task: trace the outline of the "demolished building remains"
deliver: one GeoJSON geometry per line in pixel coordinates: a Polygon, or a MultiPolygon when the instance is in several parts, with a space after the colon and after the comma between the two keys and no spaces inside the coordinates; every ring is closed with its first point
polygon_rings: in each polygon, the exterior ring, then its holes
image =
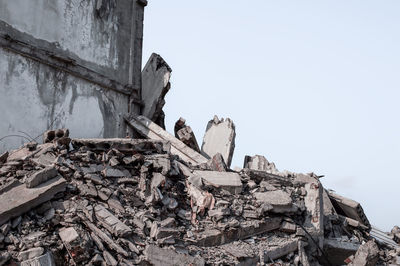
{"type": "MultiPolygon", "coordinates": [[[[165,102],[164,98],[170,87],[171,68],[159,55],[153,54],[140,74],[135,56],[141,55],[141,45],[144,1],[88,1],[86,12],[72,9],[77,1],[72,0],[66,8],[56,0],[52,10],[66,12],[73,17],[83,12],[102,30],[120,16],[128,16],[121,10],[128,9],[130,26],[126,26],[123,18],[116,34],[129,35],[129,47],[118,52],[132,55],[123,67],[126,71],[110,87],[120,87],[122,79],[129,85],[120,107],[111,95],[120,93],[74,72],[85,57],[56,69],[79,80],[78,90],[65,83],[65,93],[71,90],[81,97],[99,97],[85,91],[102,86],[99,101],[104,131],[100,138],[97,131],[85,132],[84,121],[72,123],[74,111],[54,124],[49,117],[45,125],[38,125],[36,130],[49,129],[40,134],[42,141],[31,139],[19,147],[14,147],[16,142],[5,145],[0,155],[0,265],[274,265],[400,265],[400,230],[397,226],[388,234],[372,226],[360,203],[324,188],[318,175],[280,171],[262,155],[245,156],[243,168],[230,169],[235,146],[235,126],[232,120],[215,117],[207,124],[201,149],[193,132],[184,118],[179,118],[172,134],[165,130],[163,106],[165,102]],[[84,89],[86,82],[97,83],[84,89]]],[[[0,65],[18,68],[27,60],[34,60],[35,73],[53,73],[55,66],[20,53],[13,45],[31,45],[32,50],[37,43],[31,40],[21,43],[3,35],[0,50],[0,65]]],[[[18,31],[18,22],[14,25],[7,12],[17,12],[15,4],[0,2],[0,29],[14,32],[16,36],[34,38],[18,31]]],[[[94,51],[101,66],[103,50],[94,51]]],[[[10,74],[12,80],[6,87],[21,81],[10,74]]],[[[47,87],[57,90],[57,85],[48,81],[47,87]]],[[[49,56],[48,60],[60,61],[59,57],[49,56]]],[[[61,47],[69,47],[61,37],[61,47]]],[[[53,111],[60,108],[52,104],[53,111]]],[[[91,37],[98,37],[95,30],[91,37]]]]}

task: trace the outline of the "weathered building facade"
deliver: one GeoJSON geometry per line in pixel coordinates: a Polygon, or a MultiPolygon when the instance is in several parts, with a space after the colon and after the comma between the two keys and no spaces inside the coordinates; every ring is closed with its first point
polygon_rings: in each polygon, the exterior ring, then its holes
{"type": "MultiPolygon", "coordinates": [[[[13,0],[0,0],[0,138],[11,135],[23,135],[35,138],[50,128],[69,128],[73,137],[122,137],[127,133],[122,117],[129,113],[139,114],[141,103],[141,79],[143,19],[145,0],[13,0]]],[[[0,151],[9,150],[27,141],[23,138],[14,136],[0,142],[0,151]]]]}

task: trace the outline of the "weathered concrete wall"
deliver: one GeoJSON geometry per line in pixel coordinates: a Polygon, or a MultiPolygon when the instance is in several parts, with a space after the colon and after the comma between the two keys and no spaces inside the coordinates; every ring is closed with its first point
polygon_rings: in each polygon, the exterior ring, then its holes
{"type": "MultiPolygon", "coordinates": [[[[0,19],[17,30],[40,40],[44,40],[50,43],[54,43],[62,50],[68,52],[71,57],[78,58],[88,62],[87,65],[102,73],[110,75],[124,83],[128,83],[130,74],[130,64],[137,64],[140,73],[141,63],[131,58],[135,52],[130,49],[142,50],[140,46],[134,46],[135,33],[134,20],[141,15],[136,13],[140,7],[135,1],[129,0],[31,0],[0,0],[0,19]]],[[[43,46],[38,43],[34,46],[43,46]]]]}
{"type": "MultiPolygon", "coordinates": [[[[124,95],[111,90],[106,90],[95,84],[82,80],[62,71],[55,70],[48,66],[4,50],[0,48],[0,79],[2,83],[0,87],[0,132],[1,136],[16,134],[22,135],[19,131],[23,131],[33,137],[40,135],[39,142],[44,129],[65,127],[70,129],[71,135],[75,137],[105,137],[124,136],[124,130],[122,126],[122,115],[128,112],[128,98],[124,95]]],[[[26,140],[19,138],[12,137],[0,142],[0,150],[2,151],[19,146],[26,140]]]]}
{"type": "MultiPolygon", "coordinates": [[[[126,132],[122,117],[129,112],[139,113],[140,108],[141,70],[144,7],[148,1],[139,0],[0,0],[0,140],[3,136],[26,133],[35,138],[49,128],[68,127],[73,137],[124,137],[126,132]]],[[[0,142],[0,152],[17,147],[26,140],[19,137],[11,137],[0,142]]]]}

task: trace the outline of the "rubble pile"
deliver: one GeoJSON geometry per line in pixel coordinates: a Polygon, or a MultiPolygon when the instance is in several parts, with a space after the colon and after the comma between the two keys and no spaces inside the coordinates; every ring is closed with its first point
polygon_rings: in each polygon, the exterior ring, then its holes
{"type": "Polygon", "coordinates": [[[46,131],[43,144],[28,143],[19,149],[0,155],[0,265],[254,265],[368,265],[400,263],[399,250],[400,229],[396,226],[392,231],[392,237],[372,228],[359,203],[324,189],[317,175],[281,172],[263,156],[246,156],[243,169],[229,170],[234,144],[234,126],[231,120],[213,119],[207,127],[208,133],[202,146],[207,148],[207,152],[201,151],[190,129],[181,118],[176,125],[176,138],[145,117],[127,117],[126,121],[141,138],[111,139],[69,139],[69,130],[46,131]],[[216,142],[214,138],[219,138],[218,148],[212,147],[210,143],[216,142]]]}

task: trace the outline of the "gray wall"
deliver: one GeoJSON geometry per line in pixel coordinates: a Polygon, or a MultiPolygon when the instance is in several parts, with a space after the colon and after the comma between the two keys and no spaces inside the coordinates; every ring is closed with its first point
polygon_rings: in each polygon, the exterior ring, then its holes
{"type": "MultiPolygon", "coordinates": [[[[34,138],[47,129],[65,127],[69,128],[73,137],[125,137],[125,127],[121,117],[131,111],[139,114],[140,107],[141,69],[143,16],[145,1],[120,0],[0,0],[0,137],[17,134],[22,130],[34,138]]],[[[17,147],[25,141],[21,138],[11,137],[0,142],[0,151],[17,147]]]]}

